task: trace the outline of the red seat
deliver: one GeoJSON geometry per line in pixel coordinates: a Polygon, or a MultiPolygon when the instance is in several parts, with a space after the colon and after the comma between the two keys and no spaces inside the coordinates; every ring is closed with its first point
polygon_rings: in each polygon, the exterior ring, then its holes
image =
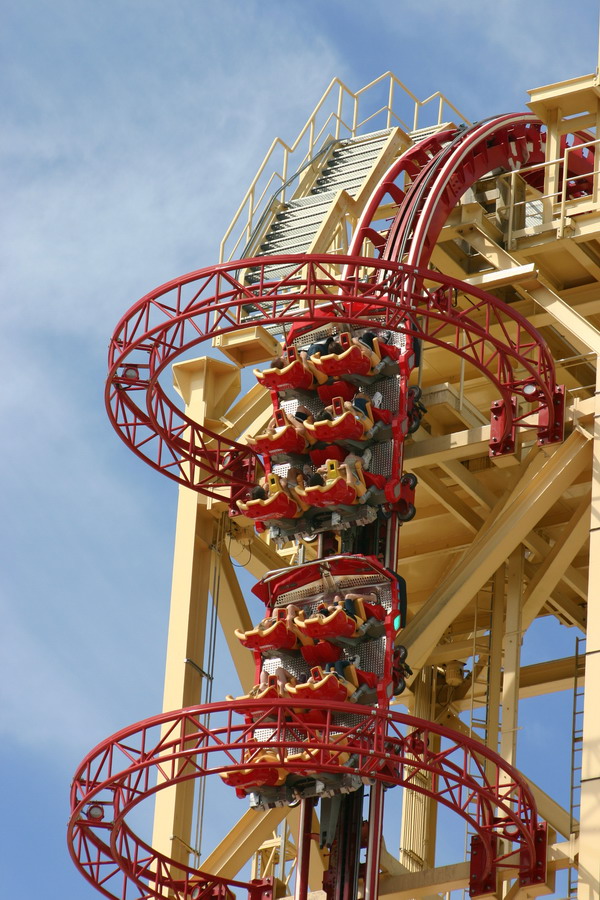
{"type": "Polygon", "coordinates": [[[296,649],[298,642],[298,638],[296,634],[288,628],[286,619],[282,618],[274,622],[270,627],[263,629],[258,626],[246,632],[242,632],[236,629],[235,633],[238,638],[244,647],[253,650],[282,649],[296,649]]]}
{"type": "Polygon", "coordinates": [[[384,607],[380,604],[374,604],[363,600],[363,605],[366,617],[369,618],[375,618],[380,621],[384,621],[386,617],[386,611],[384,607]]]}
{"type": "Polygon", "coordinates": [[[371,367],[371,361],[369,357],[361,351],[357,345],[354,344],[341,354],[328,354],[324,356],[315,356],[311,357],[311,361],[315,367],[329,377],[338,377],[344,375],[366,375],[370,373],[371,367]]]}
{"type": "Polygon", "coordinates": [[[326,482],[325,486],[319,485],[310,486],[303,489],[298,489],[298,494],[309,506],[320,508],[326,508],[341,505],[354,505],[357,501],[357,492],[356,488],[348,484],[342,476],[340,476],[334,480],[326,482]]]}
{"type": "Polygon", "coordinates": [[[331,384],[325,384],[318,387],[317,390],[319,397],[325,406],[330,405],[334,397],[342,397],[342,400],[351,401],[356,393],[357,389],[355,385],[347,381],[339,380],[331,384]]]}
{"type": "Polygon", "coordinates": [[[342,415],[337,417],[333,420],[328,420],[318,421],[311,424],[307,423],[306,428],[319,440],[328,443],[332,443],[342,440],[361,440],[364,436],[364,429],[363,425],[354,415],[349,409],[342,415]]]}
{"type": "Polygon", "coordinates": [[[298,518],[302,513],[301,506],[285,493],[280,491],[272,494],[265,500],[250,500],[246,503],[237,500],[237,504],[241,512],[249,518],[264,522],[277,519],[288,518],[298,518]]]}
{"type": "Polygon", "coordinates": [[[255,369],[254,374],[260,384],[269,389],[279,391],[299,389],[309,389],[313,386],[314,378],[312,374],[304,365],[300,359],[295,359],[282,369],[272,368],[261,370],[255,369]]]}
{"type": "Polygon", "coordinates": [[[319,665],[322,666],[328,663],[335,662],[340,659],[342,652],[341,648],[324,640],[314,644],[307,644],[301,648],[301,655],[310,667],[319,665]]]}
{"type": "Polygon", "coordinates": [[[309,455],[312,463],[318,467],[326,463],[327,459],[333,459],[339,462],[343,462],[348,452],[335,444],[322,449],[312,450],[314,449],[309,450],[309,455]]]}
{"type": "Polygon", "coordinates": [[[350,693],[348,684],[340,680],[334,672],[326,673],[318,665],[310,671],[315,683],[308,682],[289,687],[287,692],[296,700],[301,700],[310,702],[315,699],[335,701],[343,701],[347,699],[350,693]]]}
{"type": "Polygon", "coordinates": [[[296,620],[296,624],[301,632],[315,639],[323,639],[339,637],[353,637],[356,630],[357,623],[354,619],[347,615],[342,607],[338,606],[332,613],[322,614],[318,614],[303,621],[296,620]]]}
{"type": "Polygon", "coordinates": [[[386,485],[386,480],[385,476],[372,473],[368,471],[363,472],[365,483],[368,488],[373,487],[379,490],[384,490],[386,485]]]}
{"type": "Polygon", "coordinates": [[[283,784],[287,776],[287,771],[281,767],[281,763],[275,751],[259,750],[259,744],[255,753],[247,752],[247,759],[251,767],[227,772],[220,773],[220,777],[227,785],[248,790],[255,787],[268,786],[278,786],[283,784]]]}
{"type": "Polygon", "coordinates": [[[269,455],[275,453],[302,453],[306,451],[307,446],[307,442],[303,437],[290,423],[280,428],[275,429],[273,434],[266,433],[259,435],[254,439],[248,439],[248,444],[258,453],[269,455]]]}
{"type": "Polygon", "coordinates": [[[372,405],[371,410],[373,417],[374,422],[382,422],[388,425],[392,423],[392,413],[390,410],[373,407],[372,405]]]}

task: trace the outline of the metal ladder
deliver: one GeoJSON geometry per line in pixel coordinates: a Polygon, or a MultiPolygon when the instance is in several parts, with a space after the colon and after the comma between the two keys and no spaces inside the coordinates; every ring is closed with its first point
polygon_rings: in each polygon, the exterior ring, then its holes
{"type": "MultiPolygon", "coordinates": [[[[575,668],[573,690],[572,725],[570,792],[570,836],[574,834],[576,830],[575,823],[579,821],[581,798],[581,784],[583,741],[584,671],[586,638],[585,637],[576,637],[575,651],[575,668]]],[[[577,898],[577,869],[572,865],[568,870],[568,885],[567,898],[577,898]]]]}
{"type": "MultiPolygon", "coordinates": [[[[489,595],[483,598],[479,594],[475,600],[471,655],[473,663],[469,712],[469,729],[472,736],[481,740],[483,744],[488,745],[488,722],[487,707],[489,692],[489,685],[493,592],[489,584],[489,595]],[[483,706],[484,717],[480,718],[475,715],[475,697],[482,698],[477,692],[478,685],[484,687],[483,706]],[[479,633],[486,630],[485,634],[479,633]]],[[[465,832],[465,859],[469,859],[471,840],[475,833],[466,823],[465,832]]],[[[467,809],[475,812],[476,802],[475,798],[467,809]]],[[[472,770],[470,762],[469,774],[477,778],[479,773],[472,770]]],[[[469,894],[467,888],[463,892],[463,900],[468,900],[469,894]]]]}

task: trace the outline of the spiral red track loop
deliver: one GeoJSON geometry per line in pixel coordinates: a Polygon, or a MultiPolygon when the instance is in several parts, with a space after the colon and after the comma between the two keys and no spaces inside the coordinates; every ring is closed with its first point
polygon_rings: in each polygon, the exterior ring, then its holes
{"type": "Polygon", "coordinates": [[[130,727],[101,743],[82,763],[73,780],[69,840],[72,857],[86,878],[108,897],[123,900],[145,900],[150,897],[200,900],[221,883],[248,889],[251,898],[254,884],[224,880],[174,861],[157,852],[131,829],[126,817],[152,794],[181,782],[219,773],[231,773],[251,767],[259,783],[261,770],[273,767],[274,756],[288,774],[301,776],[316,772],[358,776],[366,782],[381,782],[388,788],[400,785],[432,797],[461,815],[478,835],[483,854],[480,864],[485,878],[502,866],[518,870],[524,881],[539,881],[535,868],[539,830],[535,801],[527,784],[520,774],[486,747],[472,739],[425,720],[379,709],[352,707],[352,725],[340,725],[340,714],[348,713],[348,704],[313,702],[314,710],[322,713],[322,721],[313,724],[283,701],[237,701],[165,713],[130,727]],[[497,854],[497,837],[504,837],[507,849],[497,854]],[[441,739],[440,750],[432,750],[434,735],[441,739]],[[429,772],[429,781],[417,775],[429,772]],[[210,729],[204,722],[210,713],[210,729]]]}
{"type": "Polygon", "coordinates": [[[118,434],[137,455],[169,477],[204,494],[222,496],[223,486],[242,489],[250,482],[254,455],[250,448],[223,437],[189,419],[171,400],[159,381],[161,373],[181,355],[213,337],[254,325],[324,324],[333,320],[358,327],[387,328],[412,335],[457,354],[492,380],[506,411],[500,442],[517,426],[537,428],[540,414],[544,420],[543,435],[554,433],[556,390],[553,360],[544,340],[522,315],[494,296],[447,276],[388,261],[323,254],[259,258],[210,267],[175,279],[144,296],[121,320],[111,341],[106,399],[109,415],[118,434]],[[525,385],[535,385],[535,402],[525,402],[525,412],[512,416],[512,396],[524,397],[525,385]],[[292,271],[282,280],[270,281],[269,270],[288,265],[292,271]],[[252,267],[259,279],[251,286],[244,284],[242,269],[252,267]],[[354,274],[344,277],[334,273],[346,265],[354,274]]]}

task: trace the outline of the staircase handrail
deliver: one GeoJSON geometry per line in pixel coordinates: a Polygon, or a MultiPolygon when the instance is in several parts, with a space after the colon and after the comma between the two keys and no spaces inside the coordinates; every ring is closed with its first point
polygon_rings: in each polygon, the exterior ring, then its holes
{"type": "Polygon", "coordinates": [[[321,150],[308,160],[273,193],[252,232],[242,254],[242,259],[252,255],[252,248],[265,225],[274,211],[274,207],[279,204],[283,205],[286,191],[314,162],[322,156],[326,156],[333,147],[342,143],[342,139],[334,139],[326,143],[321,150]],[[281,194],[283,198],[279,200],[281,194]]]}

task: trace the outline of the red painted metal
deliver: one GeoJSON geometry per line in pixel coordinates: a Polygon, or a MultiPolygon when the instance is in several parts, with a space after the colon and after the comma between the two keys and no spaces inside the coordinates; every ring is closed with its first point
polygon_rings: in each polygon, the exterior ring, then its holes
{"type": "Polygon", "coordinates": [[[517,406],[515,397],[494,401],[491,407],[490,448],[490,454],[493,456],[515,452],[516,430],[514,426],[508,428],[506,424],[514,421],[517,406]]]}
{"type": "Polygon", "coordinates": [[[401,207],[391,227],[383,257],[391,260],[399,258],[407,252],[406,262],[426,267],[443,225],[452,209],[467,189],[488,172],[498,169],[511,169],[543,161],[541,127],[539,120],[529,112],[499,116],[467,130],[448,146],[446,154],[442,152],[436,160],[422,171],[412,187],[406,202],[401,207]]]}
{"type": "MultiPolygon", "coordinates": [[[[469,894],[475,897],[496,894],[498,886],[498,871],[496,866],[490,867],[486,857],[486,849],[482,838],[478,835],[472,835],[470,849],[470,861],[469,894]]],[[[492,835],[492,850],[495,855],[498,851],[498,835],[492,835]]]]}
{"type": "Polygon", "coordinates": [[[377,231],[374,227],[374,218],[379,208],[387,201],[400,208],[407,195],[404,190],[397,182],[408,175],[413,182],[416,176],[437,156],[444,146],[448,142],[457,134],[454,128],[434,134],[412,146],[396,160],[392,164],[374,191],[358,221],[349,249],[349,256],[361,256],[365,250],[365,241],[369,241],[374,245],[376,256],[380,256],[386,245],[387,233],[377,231]]]}
{"type": "Polygon", "coordinates": [[[371,786],[369,809],[368,832],[367,846],[368,850],[365,869],[364,886],[364,900],[377,900],[379,883],[381,846],[383,835],[384,786],[379,782],[371,786]]]}
{"type": "Polygon", "coordinates": [[[299,841],[299,846],[300,852],[297,863],[297,871],[294,900],[307,900],[309,888],[310,844],[312,837],[311,830],[313,809],[315,804],[313,798],[308,798],[301,801],[300,806],[299,841]]]}
{"type": "MultiPolygon", "coordinates": [[[[176,359],[209,339],[253,325],[281,325],[290,336],[337,320],[356,328],[388,329],[407,334],[406,358],[399,372],[405,383],[414,364],[413,341],[418,338],[454,352],[489,378],[500,395],[492,408],[491,455],[513,451],[517,427],[536,429],[539,444],[562,440],[565,392],[556,385],[552,358],[540,334],[510,307],[493,296],[426,268],[446,217],[467,188],[490,170],[518,168],[542,161],[543,133],[531,114],[509,114],[463,129],[439,133],[411,147],[386,173],[361,217],[348,256],[318,255],[271,256],[219,265],[183,276],[147,294],[121,320],[110,344],[106,401],[112,423],[130,449],[168,477],[211,497],[229,496],[233,510],[255,480],[256,458],[253,449],[217,434],[184,416],[161,384],[162,374],[176,359]],[[373,217],[386,198],[398,209],[389,231],[375,230],[373,217]],[[366,237],[375,246],[376,259],[361,257],[366,237]],[[412,182],[406,191],[396,182],[407,174],[412,182]],[[256,283],[245,285],[244,273],[251,268],[256,283]],[[289,274],[276,280],[271,273],[287,266],[289,274]]],[[[273,891],[269,882],[230,882],[179,864],[158,853],[131,830],[126,817],[144,799],[166,786],[215,773],[241,776],[240,784],[265,783],[268,771],[285,774],[355,774],[373,785],[369,848],[379,847],[384,786],[402,785],[422,792],[460,813],[475,831],[470,890],[472,896],[492,891],[501,866],[517,870],[522,886],[544,881],[546,836],[527,785],[519,774],[488,749],[440,726],[387,711],[383,695],[378,708],[352,708],[352,719],[341,719],[348,704],[311,701],[311,723],[284,700],[250,700],[184,710],[150,719],[103,742],[83,763],[74,782],[69,836],[72,855],[85,876],[107,896],[124,900],[229,898],[231,886],[247,891],[249,900],[271,900],[273,891]],[[429,734],[441,737],[441,751],[429,751],[429,734]],[[430,773],[431,790],[415,773],[430,773]],[[211,731],[201,725],[204,714],[211,713],[211,731]]],[[[573,153],[573,195],[589,190],[590,153],[573,153]]],[[[367,897],[376,897],[378,868],[373,857],[365,875],[367,897]]],[[[400,491],[409,516],[415,485],[398,481],[389,490],[400,491]]],[[[300,865],[296,896],[305,896],[307,885],[300,865]]],[[[306,826],[300,853],[307,858],[310,836],[306,826]]],[[[270,594],[273,572],[260,589],[270,594]]],[[[394,452],[400,455],[403,438],[394,440],[394,452]]]]}
{"type": "Polygon", "coordinates": [[[323,324],[341,318],[350,325],[403,331],[456,353],[488,377],[506,403],[512,394],[523,397],[525,385],[536,385],[535,402],[525,404],[525,411],[514,417],[506,416],[505,437],[514,426],[536,427],[536,416],[547,409],[546,434],[554,434],[556,384],[552,357],[543,339],[528,321],[499,299],[447,276],[393,262],[352,257],[302,254],[255,259],[210,267],[178,278],[145,295],[121,320],[110,343],[106,401],[111,422],[126,444],[140,457],[167,476],[199,492],[222,499],[223,486],[231,489],[233,501],[242,495],[254,477],[255,454],[249,447],[225,438],[189,419],[174,403],[159,381],[163,371],[180,356],[213,337],[253,325],[323,324]],[[249,288],[238,277],[241,267],[254,266],[260,275],[258,283],[249,288]],[[270,267],[289,265],[292,271],[282,280],[269,281],[270,267]],[[332,273],[333,267],[352,265],[357,273],[347,279],[332,273]]]}
{"type": "Polygon", "coordinates": [[[69,843],[73,859],[86,878],[108,897],[123,900],[145,900],[150,897],[188,900],[195,890],[198,900],[222,884],[251,891],[250,883],[228,881],[177,862],[178,878],[172,873],[173,862],[132,831],[126,818],[140,803],[160,790],[193,778],[247,769],[250,762],[259,777],[264,746],[279,758],[289,773],[322,772],[357,775],[373,783],[403,786],[432,797],[465,818],[481,840],[481,879],[485,879],[495,868],[510,867],[523,879],[539,879],[539,829],[535,801],[524,778],[496,754],[474,740],[430,722],[390,711],[314,701],[312,706],[322,713],[321,721],[308,723],[284,701],[237,700],[165,713],[128,728],[101,743],[81,764],[72,785],[69,843]],[[502,836],[511,846],[500,858],[495,849],[495,836],[502,836]],[[100,804],[105,811],[102,820],[88,814],[90,804],[100,804]],[[441,737],[441,750],[430,750],[430,734],[441,737]],[[340,725],[340,715],[351,711],[353,725],[340,725]],[[430,773],[434,787],[430,788],[417,773],[430,773]],[[310,762],[300,751],[310,750],[310,762]],[[204,723],[210,713],[210,730],[204,723]],[[341,738],[345,755],[340,758],[341,738]]]}

